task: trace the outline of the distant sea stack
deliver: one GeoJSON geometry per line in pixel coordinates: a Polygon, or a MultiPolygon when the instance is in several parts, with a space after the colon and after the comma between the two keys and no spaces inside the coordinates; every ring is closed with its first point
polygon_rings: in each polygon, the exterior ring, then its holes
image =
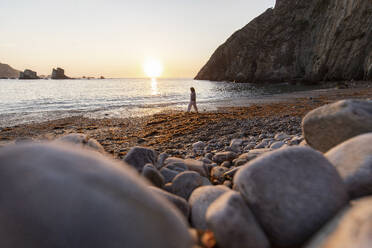
{"type": "Polygon", "coordinates": [[[28,69],[27,69],[25,70],[23,71],[25,72],[20,72],[19,80],[20,79],[41,79],[38,77],[36,72],[28,69]]]}
{"type": "Polygon", "coordinates": [[[21,72],[13,68],[7,64],[4,64],[0,63],[0,78],[6,79],[10,78],[14,78],[14,79],[19,77],[21,72]]]}
{"type": "Polygon", "coordinates": [[[53,69],[51,77],[53,79],[70,79],[70,77],[67,77],[64,73],[64,69],[60,68],[56,68],[58,69],[53,69]]]}
{"type": "Polygon", "coordinates": [[[216,50],[208,62],[200,71],[195,79],[204,80],[244,82],[266,82],[305,81],[311,82],[343,80],[372,80],[372,0],[277,0],[275,8],[269,9],[240,30],[236,32],[222,45],[216,50]]]}

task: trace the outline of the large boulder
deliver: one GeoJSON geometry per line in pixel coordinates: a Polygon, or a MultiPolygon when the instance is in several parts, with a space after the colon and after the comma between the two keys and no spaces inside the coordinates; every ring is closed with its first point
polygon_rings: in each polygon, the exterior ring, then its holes
{"type": "Polygon", "coordinates": [[[336,214],[348,201],[348,197],[345,185],[336,170],[322,154],[310,148],[298,147],[291,147],[293,148],[282,149],[269,153],[250,162],[237,172],[234,178],[235,187],[238,189],[249,205],[273,245],[280,247],[290,247],[299,246],[326,222],[336,214]]]}
{"type": "Polygon", "coordinates": [[[27,145],[5,147],[0,149],[0,235],[0,247],[93,247],[191,247],[192,243],[184,217],[168,202],[152,194],[148,191],[146,182],[129,166],[118,163],[92,152],[55,144],[25,144],[27,145]]]}
{"type": "Polygon", "coordinates": [[[157,154],[155,150],[143,147],[133,147],[124,158],[123,161],[134,167],[137,171],[142,172],[143,167],[148,163],[153,164],[156,168],[157,160],[157,154]]]}
{"type": "Polygon", "coordinates": [[[194,228],[198,229],[203,230],[207,229],[207,225],[205,215],[208,208],[218,197],[227,192],[231,190],[225,186],[220,185],[218,186],[206,186],[200,187],[194,190],[191,195],[189,199],[189,203],[191,207],[191,223],[194,228]]]}
{"type": "Polygon", "coordinates": [[[325,154],[327,158],[336,168],[346,184],[349,194],[352,199],[368,195],[372,195],[372,132],[367,134],[361,135],[353,138],[333,148],[325,154]]]}
{"type": "Polygon", "coordinates": [[[332,104],[323,106],[314,110],[307,114],[303,120],[302,125],[304,136],[307,144],[316,149],[323,152],[326,152],[333,147],[355,136],[365,133],[372,132],[372,101],[352,100],[343,100],[332,104]]]}
{"type": "Polygon", "coordinates": [[[343,80],[371,80],[372,76],[372,2],[368,0],[277,0],[274,8],[270,8],[234,34],[214,52],[210,59],[197,75],[196,79],[201,80],[222,81],[253,82],[257,83],[299,81],[311,82],[343,80]]]}
{"type": "Polygon", "coordinates": [[[234,191],[229,191],[221,196],[210,205],[206,213],[206,219],[208,228],[212,230],[217,241],[218,246],[224,248],[239,248],[244,247],[265,248],[269,248],[270,244],[266,236],[256,220],[253,214],[240,194],[234,191]]]}
{"type": "Polygon", "coordinates": [[[346,208],[316,234],[304,248],[351,248],[349,247],[358,248],[366,248],[371,247],[372,241],[371,239],[372,235],[372,197],[367,197],[352,203],[352,206],[346,208]]]}

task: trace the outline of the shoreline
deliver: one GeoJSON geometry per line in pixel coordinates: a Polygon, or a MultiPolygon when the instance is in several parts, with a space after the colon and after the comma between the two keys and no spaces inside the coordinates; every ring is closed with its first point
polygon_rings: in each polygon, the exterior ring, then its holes
{"type": "MultiPolygon", "coordinates": [[[[93,119],[104,119],[108,118],[115,119],[129,118],[146,117],[156,114],[164,113],[181,112],[186,110],[188,104],[188,100],[181,100],[183,101],[174,102],[139,105],[109,107],[101,107],[97,109],[85,110],[81,109],[61,110],[54,110],[18,113],[4,113],[0,114],[0,129],[5,128],[14,127],[22,125],[29,125],[73,117],[81,117],[93,119]]],[[[209,112],[218,111],[226,107],[248,107],[255,104],[262,104],[294,101],[298,98],[317,97],[324,95],[334,96],[341,95],[352,95],[356,92],[357,93],[361,90],[367,90],[372,87],[372,82],[366,81],[330,82],[322,84],[324,88],[301,90],[291,92],[277,93],[247,96],[229,97],[222,99],[199,99],[198,104],[200,112],[209,112]]]]}
{"type": "Polygon", "coordinates": [[[224,102],[213,111],[202,112],[198,114],[179,111],[172,111],[140,117],[124,118],[109,118],[95,119],[78,116],[37,123],[23,124],[10,127],[0,128],[0,146],[15,142],[26,140],[51,140],[70,133],[83,133],[96,140],[105,148],[106,152],[117,158],[123,158],[132,146],[143,146],[152,148],[159,152],[166,152],[172,155],[184,157],[191,151],[191,144],[198,141],[209,141],[219,139],[220,143],[228,143],[231,139],[249,136],[257,136],[263,133],[269,133],[284,132],[295,135],[301,134],[301,121],[305,114],[317,107],[343,99],[367,99],[372,98],[372,87],[363,87],[363,88],[319,90],[308,92],[285,94],[275,97],[270,97],[254,103],[246,102],[240,106],[230,106],[224,102]]]}

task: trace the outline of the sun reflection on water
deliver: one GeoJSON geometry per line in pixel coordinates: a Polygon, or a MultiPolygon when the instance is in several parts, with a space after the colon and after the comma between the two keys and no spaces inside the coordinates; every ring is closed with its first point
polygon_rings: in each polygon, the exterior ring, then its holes
{"type": "Polygon", "coordinates": [[[158,84],[156,78],[152,78],[151,81],[151,94],[154,95],[158,95],[159,93],[158,88],[158,84]]]}

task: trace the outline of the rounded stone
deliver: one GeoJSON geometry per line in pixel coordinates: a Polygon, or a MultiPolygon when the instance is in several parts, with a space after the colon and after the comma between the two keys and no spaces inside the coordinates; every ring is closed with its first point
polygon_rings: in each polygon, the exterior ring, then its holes
{"type": "Polygon", "coordinates": [[[162,168],[166,168],[174,171],[180,172],[183,172],[188,170],[188,168],[184,162],[183,161],[181,162],[174,162],[168,163],[162,168]]]}
{"type": "Polygon", "coordinates": [[[0,242],[0,247],[109,247],[191,247],[192,243],[184,217],[170,204],[161,198],[150,194],[145,183],[136,172],[126,165],[115,162],[88,150],[83,150],[55,144],[29,144],[18,146],[13,146],[0,149],[0,191],[0,228],[2,232],[0,242]]]}
{"type": "Polygon", "coordinates": [[[172,182],[172,180],[181,172],[176,171],[166,168],[163,167],[160,171],[160,172],[162,175],[164,179],[165,184],[166,183],[168,183],[172,182]]]}
{"type": "Polygon", "coordinates": [[[308,145],[322,152],[326,152],[333,147],[355,136],[365,133],[372,132],[372,102],[359,100],[343,100],[332,104],[323,106],[312,111],[306,115],[302,122],[302,127],[305,139],[308,145]]]}
{"type": "Polygon", "coordinates": [[[225,152],[219,152],[214,155],[212,160],[217,163],[221,163],[225,161],[233,161],[237,156],[237,154],[233,152],[229,151],[225,152]]]}
{"type": "Polygon", "coordinates": [[[161,188],[164,186],[165,182],[163,175],[153,166],[151,164],[147,164],[143,169],[142,174],[145,178],[149,180],[151,183],[157,187],[161,188]]]}
{"type": "Polygon", "coordinates": [[[220,247],[239,248],[244,247],[265,248],[269,248],[270,246],[268,239],[260,227],[251,211],[240,194],[234,191],[230,191],[225,193],[212,203],[209,207],[206,213],[206,220],[208,228],[212,230],[219,246],[220,247]]]}
{"type": "Polygon", "coordinates": [[[224,181],[225,177],[224,178],[224,173],[228,171],[229,169],[225,167],[219,166],[215,167],[213,167],[211,171],[211,178],[218,181],[218,182],[222,183],[224,181]]]}
{"type": "Polygon", "coordinates": [[[353,201],[351,206],[347,207],[341,212],[337,216],[318,232],[304,248],[348,248],[352,247],[365,248],[371,247],[372,227],[372,197],[366,197],[357,201],[353,201]]]}
{"type": "Polygon", "coordinates": [[[184,199],[174,194],[168,192],[164,190],[160,189],[156,187],[150,186],[149,189],[156,194],[161,195],[159,196],[163,197],[176,206],[179,211],[188,219],[189,217],[190,211],[190,207],[188,202],[184,199]]]}
{"type": "Polygon", "coordinates": [[[138,172],[142,172],[143,167],[147,164],[150,163],[154,165],[155,166],[157,166],[157,154],[155,150],[143,147],[133,147],[124,158],[123,161],[135,168],[138,172]]]}
{"type": "Polygon", "coordinates": [[[293,148],[282,149],[269,153],[250,162],[237,172],[234,178],[234,187],[239,190],[247,202],[273,245],[280,247],[288,247],[299,246],[317,230],[328,220],[332,217],[347,203],[348,199],[346,188],[336,170],[322,154],[310,148],[298,147],[291,147],[293,148]]]}
{"type": "Polygon", "coordinates": [[[327,158],[336,168],[346,184],[350,197],[353,199],[372,194],[372,133],[369,133],[357,136],[344,142],[333,148],[325,154],[327,158]]]}
{"type": "Polygon", "coordinates": [[[179,174],[173,179],[172,184],[172,189],[173,193],[187,200],[191,194],[194,190],[195,189],[203,185],[205,182],[203,178],[199,173],[192,171],[187,171],[179,174]]]}
{"type": "Polygon", "coordinates": [[[281,141],[278,141],[273,143],[270,145],[271,150],[272,149],[278,149],[284,146],[285,144],[285,143],[281,141]]]}
{"type": "Polygon", "coordinates": [[[225,186],[220,185],[218,186],[203,186],[198,188],[193,191],[189,199],[189,203],[191,207],[191,224],[197,229],[203,230],[207,229],[206,219],[205,218],[205,214],[208,208],[218,197],[227,192],[231,190],[225,186]]]}

